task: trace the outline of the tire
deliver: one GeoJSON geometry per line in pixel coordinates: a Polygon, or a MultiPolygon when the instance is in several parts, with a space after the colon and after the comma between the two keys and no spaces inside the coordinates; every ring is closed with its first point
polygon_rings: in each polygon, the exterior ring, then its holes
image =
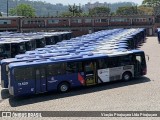
{"type": "Polygon", "coordinates": [[[59,84],[58,87],[58,92],[63,93],[67,92],[68,91],[70,87],[69,83],[65,82],[63,82],[59,84]]]}
{"type": "Polygon", "coordinates": [[[125,72],[124,74],[123,72],[122,79],[122,80],[127,81],[131,80],[132,75],[131,74],[130,72],[125,72]]]}

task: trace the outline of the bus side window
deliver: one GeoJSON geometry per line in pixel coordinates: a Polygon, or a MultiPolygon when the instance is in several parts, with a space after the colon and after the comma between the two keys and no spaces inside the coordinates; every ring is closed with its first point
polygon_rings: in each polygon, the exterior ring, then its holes
{"type": "Polygon", "coordinates": [[[100,69],[104,69],[108,67],[107,63],[107,59],[99,59],[98,62],[98,68],[100,69]]]}
{"type": "Polygon", "coordinates": [[[61,67],[60,71],[60,74],[66,74],[66,63],[60,63],[60,69],[61,67]]]}
{"type": "MultiPolygon", "coordinates": [[[[34,79],[33,76],[32,71],[33,73],[32,68],[26,67],[28,68],[16,68],[14,71],[15,76],[15,80],[21,81],[24,80],[29,80],[34,79]]],[[[37,73],[36,72],[36,74],[37,74],[37,73]]]]}
{"type": "Polygon", "coordinates": [[[94,67],[93,62],[89,62],[89,60],[87,63],[87,61],[83,64],[85,64],[84,68],[85,66],[85,72],[88,74],[92,73],[94,71],[94,67]]]}
{"type": "Polygon", "coordinates": [[[54,64],[52,68],[52,72],[53,70],[52,75],[56,76],[57,75],[65,74],[66,72],[66,64],[64,63],[56,63],[58,64],[54,64]]]}
{"type": "Polygon", "coordinates": [[[33,76],[33,69],[29,67],[27,68],[25,68],[25,80],[34,80],[35,78],[33,76]]]}
{"type": "Polygon", "coordinates": [[[6,51],[10,51],[10,44],[5,44],[5,49],[6,51]]]}
{"type": "Polygon", "coordinates": [[[63,63],[57,63],[59,64],[48,65],[47,70],[48,77],[49,76],[55,76],[63,74],[65,74],[65,64],[63,63]]]}
{"type": "Polygon", "coordinates": [[[77,72],[82,72],[83,70],[82,66],[82,62],[77,62],[77,72]]]}
{"type": "Polygon", "coordinates": [[[134,64],[132,63],[133,59],[132,55],[127,55],[125,56],[121,56],[120,59],[120,65],[122,66],[134,64]]]}
{"type": "Polygon", "coordinates": [[[20,81],[24,80],[25,78],[24,79],[25,69],[23,68],[15,68],[14,70],[15,80],[20,81]]]}
{"type": "Polygon", "coordinates": [[[75,73],[76,71],[76,63],[74,62],[68,62],[66,65],[66,72],[69,73],[75,73]]]}
{"type": "Polygon", "coordinates": [[[119,57],[112,57],[108,59],[108,66],[109,68],[118,67],[119,65],[119,57]]]}
{"type": "Polygon", "coordinates": [[[4,50],[3,46],[0,46],[0,53],[3,53],[4,51],[4,50]]]}
{"type": "Polygon", "coordinates": [[[46,76],[52,76],[54,73],[53,74],[54,70],[54,66],[52,65],[48,65],[47,69],[47,73],[48,75],[46,76]]]}
{"type": "Polygon", "coordinates": [[[46,76],[46,74],[45,69],[41,69],[41,78],[45,78],[46,76]]]}

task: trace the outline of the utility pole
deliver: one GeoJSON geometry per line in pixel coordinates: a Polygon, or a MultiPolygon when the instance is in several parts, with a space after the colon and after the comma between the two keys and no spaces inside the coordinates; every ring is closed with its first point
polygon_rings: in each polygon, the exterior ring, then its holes
{"type": "Polygon", "coordinates": [[[18,16],[18,12],[17,8],[18,4],[17,0],[16,1],[16,16],[18,16]]]}
{"type": "Polygon", "coordinates": [[[7,1],[7,18],[8,16],[8,0],[7,1]]]}

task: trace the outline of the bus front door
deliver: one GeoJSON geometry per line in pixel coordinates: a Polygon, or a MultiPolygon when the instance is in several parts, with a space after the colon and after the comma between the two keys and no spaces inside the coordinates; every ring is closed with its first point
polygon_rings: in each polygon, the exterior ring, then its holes
{"type": "Polygon", "coordinates": [[[87,61],[89,62],[85,62],[84,65],[84,70],[85,74],[84,72],[85,78],[85,85],[87,86],[91,85],[95,85],[96,83],[96,66],[95,62],[87,61]]]}
{"type": "Polygon", "coordinates": [[[36,72],[36,93],[41,93],[46,92],[46,73],[44,68],[37,68],[35,72],[36,72]]]}

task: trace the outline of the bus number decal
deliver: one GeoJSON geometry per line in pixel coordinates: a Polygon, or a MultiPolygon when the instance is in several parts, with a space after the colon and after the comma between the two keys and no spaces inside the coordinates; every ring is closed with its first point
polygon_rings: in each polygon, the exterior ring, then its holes
{"type": "Polygon", "coordinates": [[[19,85],[17,86],[24,86],[28,85],[28,82],[22,82],[17,84],[19,85]]]}

